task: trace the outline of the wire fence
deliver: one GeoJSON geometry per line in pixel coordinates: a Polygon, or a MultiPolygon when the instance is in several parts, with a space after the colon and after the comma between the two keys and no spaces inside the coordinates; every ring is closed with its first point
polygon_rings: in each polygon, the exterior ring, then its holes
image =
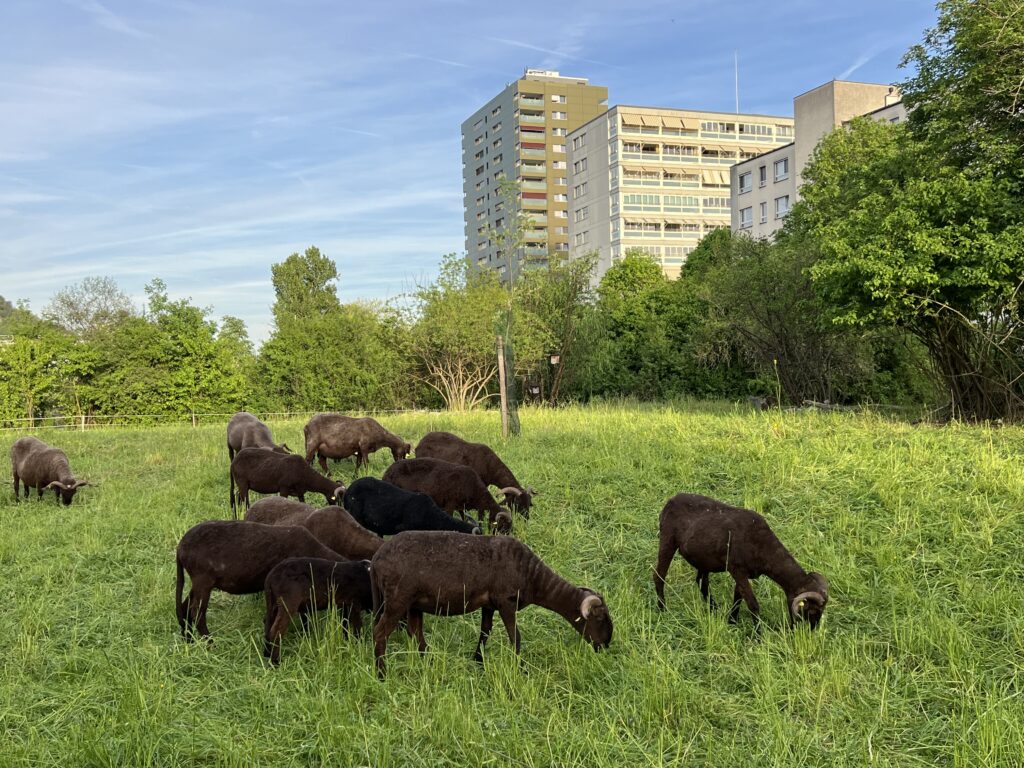
{"type": "MultiPolygon", "coordinates": [[[[210,413],[190,412],[181,414],[81,414],[5,419],[0,423],[0,432],[22,431],[40,429],[69,430],[84,431],[97,428],[119,428],[148,427],[156,425],[189,425],[193,427],[208,424],[226,424],[235,413],[210,413]]],[[[436,415],[450,412],[436,409],[399,409],[359,410],[345,409],[344,414],[351,416],[378,416],[402,414],[436,415]]],[[[255,411],[252,414],[265,421],[284,421],[309,418],[321,411],[289,411],[277,412],[255,411]]]]}

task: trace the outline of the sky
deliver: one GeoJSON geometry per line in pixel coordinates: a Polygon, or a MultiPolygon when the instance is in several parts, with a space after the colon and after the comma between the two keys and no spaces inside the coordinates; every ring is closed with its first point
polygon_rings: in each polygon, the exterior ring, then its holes
{"type": "Polygon", "coordinates": [[[609,88],[609,103],[734,111],[734,51],[739,55],[740,111],[791,116],[793,96],[835,78],[890,83],[907,76],[898,66],[903,54],[935,20],[934,3],[905,0],[845,2],[704,0],[531,3],[442,0],[355,3],[335,0],[1,0],[0,5],[0,295],[42,312],[55,292],[88,276],[111,276],[141,307],[145,283],[160,276],[174,299],[188,297],[215,317],[242,317],[257,342],[272,331],[270,266],[314,244],[339,266],[338,296],[344,301],[396,297],[435,275],[442,254],[464,251],[460,123],[528,68],[553,69],[609,88]]]}

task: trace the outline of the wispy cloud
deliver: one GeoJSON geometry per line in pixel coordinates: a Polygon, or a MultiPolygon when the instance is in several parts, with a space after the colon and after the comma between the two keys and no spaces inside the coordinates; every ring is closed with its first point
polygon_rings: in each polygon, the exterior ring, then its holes
{"type": "Polygon", "coordinates": [[[11,206],[27,204],[44,203],[59,201],[63,199],[59,196],[42,193],[24,192],[0,192],[0,205],[7,206],[11,206]]]}
{"type": "Polygon", "coordinates": [[[554,58],[555,63],[565,59],[589,63],[605,67],[617,68],[617,65],[583,57],[561,50],[556,50],[535,45],[522,41],[503,38],[487,37],[485,39],[506,45],[544,53],[554,58]]]}
{"type": "Polygon", "coordinates": [[[97,0],[65,0],[70,4],[93,16],[99,25],[109,30],[139,39],[150,39],[154,36],[131,25],[123,18],[117,15],[97,0]]]}
{"type": "Polygon", "coordinates": [[[843,80],[849,77],[855,72],[871,61],[888,47],[886,44],[874,43],[865,51],[858,56],[852,64],[835,77],[836,79],[843,80]]]}
{"type": "Polygon", "coordinates": [[[450,66],[469,69],[472,66],[461,62],[414,53],[406,53],[403,55],[407,58],[425,60],[450,66]]]}

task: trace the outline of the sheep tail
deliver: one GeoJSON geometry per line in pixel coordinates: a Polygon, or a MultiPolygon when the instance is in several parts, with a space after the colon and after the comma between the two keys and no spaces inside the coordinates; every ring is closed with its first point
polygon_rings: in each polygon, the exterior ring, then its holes
{"type": "Polygon", "coordinates": [[[182,597],[184,582],[184,571],[180,556],[176,556],[176,588],[175,597],[176,613],[179,625],[182,631],[185,632],[185,608],[182,597]]]}

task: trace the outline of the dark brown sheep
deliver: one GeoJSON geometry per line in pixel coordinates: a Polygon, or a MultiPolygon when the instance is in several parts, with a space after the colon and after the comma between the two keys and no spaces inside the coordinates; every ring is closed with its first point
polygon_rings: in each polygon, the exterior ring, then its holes
{"type": "Polygon", "coordinates": [[[612,620],[602,595],[591,590],[574,586],[553,571],[523,543],[514,538],[470,536],[453,532],[415,531],[401,533],[383,544],[371,561],[371,582],[376,620],[373,633],[378,675],[384,677],[386,642],[402,618],[408,617],[408,634],[417,637],[421,654],[426,647],[423,631],[423,614],[456,615],[482,610],[481,630],[474,656],[479,662],[492,627],[494,612],[499,613],[517,654],[520,650],[520,635],[516,625],[517,610],[536,604],[558,613],[597,650],[607,647],[612,639],[612,620]]]}
{"type": "Polygon", "coordinates": [[[363,527],[344,509],[336,506],[329,506],[322,509],[313,509],[301,503],[269,496],[252,505],[245,515],[247,521],[273,525],[300,526],[310,531],[319,541],[340,554],[351,559],[369,559],[384,541],[381,537],[363,527]],[[288,505],[281,505],[280,501],[286,501],[288,505]]]}
{"type": "Polygon", "coordinates": [[[416,447],[415,454],[417,458],[433,458],[467,466],[473,469],[487,485],[499,488],[510,508],[528,518],[533,498],[537,493],[534,489],[524,487],[507,466],[487,444],[469,442],[449,432],[435,431],[429,433],[422,438],[416,447]]]}
{"type": "Polygon", "coordinates": [[[331,480],[318,473],[299,456],[282,454],[262,448],[244,448],[237,453],[231,464],[231,474],[238,493],[231,496],[232,514],[237,517],[236,502],[245,504],[247,510],[249,506],[249,490],[261,493],[275,493],[284,496],[293,496],[304,502],[306,492],[315,492],[323,494],[326,502],[340,504],[345,489],[344,485],[331,480]]]}
{"type": "Polygon", "coordinates": [[[71,472],[67,456],[62,450],[50,446],[35,437],[28,436],[17,439],[11,448],[13,482],[16,502],[19,498],[19,484],[23,484],[25,498],[29,496],[31,486],[35,488],[40,499],[43,495],[45,489],[54,489],[57,498],[65,505],[70,505],[77,490],[82,487],[88,485],[87,481],[76,479],[71,472]]]}
{"type": "Polygon", "coordinates": [[[272,526],[242,521],[210,521],[196,524],[184,534],[177,548],[176,613],[183,636],[189,641],[197,630],[201,637],[209,637],[206,616],[210,594],[215,588],[231,594],[250,594],[262,591],[268,573],[277,564],[290,557],[315,557],[337,561],[345,558],[323,544],[306,528],[295,526],[272,526]],[[185,571],[190,576],[191,586],[188,596],[182,599],[185,571]]]}
{"type": "Polygon", "coordinates": [[[661,512],[659,533],[660,543],[654,579],[659,609],[665,609],[664,584],[669,567],[677,551],[696,569],[701,594],[711,607],[715,606],[709,587],[709,573],[728,571],[735,581],[733,601],[728,619],[733,624],[738,616],[741,600],[745,600],[755,620],[759,621],[759,606],[749,580],[764,575],[779,584],[786,594],[791,625],[798,621],[807,621],[812,629],[817,628],[828,599],[828,583],[821,574],[804,570],[777,538],[762,516],[753,511],[732,506],[701,495],[682,493],[671,498],[661,512]]]}
{"type": "Polygon", "coordinates": [[[355,455],[357,468],[368,465],[370,454],[384,447],[390,448],[394,461],[404,459],[411,450],[411,445],[385,429],[375,419],[350,417],[335,413],[320,413],[311,418],[304,428],[306,461],[311,464],[316,455],[325,474],[329,473],[327,459],[340,459],[355,455]]]}
{"type": "Polygon", "coordinates": [[[508,531],[511,527],[511,516],[490,493],[481,478],[468,466],[431,458],[415,458],[396,462],[385,471],[382,480],[405,490],[422,492],[430,496],[439,507],[451,515],[458,514],[465,520],[467,510],[474,510],[487,515],[491,532],[508,531]]]}
{"type": "Polygon", "coordinates": [[[362,628],[362,612],[372,610],[372,600],[369,577],[369,561],[344,562],[315,558],[289,558],[275,566],[266,577],[264,588],[266,603],[264,654],[274,666],[279,663],[281,639],[294,615],[299,615],[304,627],[308,624],[308,613],[334,607],[342,612],[346,628],[358,636],[362,628]]]}
{"type": "MultiPolygon", "coordinates": [[[[236,412],[230,420],[227,426],[227,445],[230,464],[237,452],[244,448],[263,448],[280,453],[292,453],[285,443],[278,444],[274,443],[269,427],[252,414],[247,412],[236,412]]],[[[233,499],[235,493],[233,477],[229,470],[230,490],[233,499]]]]}

